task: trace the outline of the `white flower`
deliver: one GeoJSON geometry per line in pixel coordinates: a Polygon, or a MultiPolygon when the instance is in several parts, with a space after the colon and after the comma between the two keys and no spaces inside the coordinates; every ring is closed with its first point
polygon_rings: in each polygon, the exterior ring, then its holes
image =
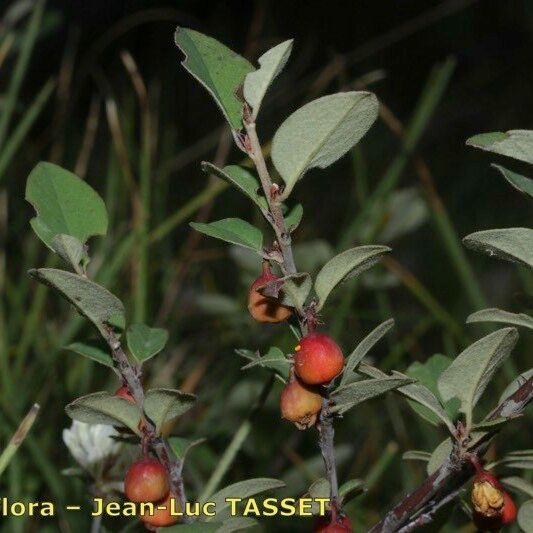
{"type": "Polygon", "coordinates": [[[63,429],[63,440],[70,452],[79,464],[88,471],[93,471],[93,467],[104,461],[107,457],[118,454],[120,443],[110,437],[118,436],[118,432],[111,426],[98,424],[88,424],[74,420],[70,429],[63,429]]]}

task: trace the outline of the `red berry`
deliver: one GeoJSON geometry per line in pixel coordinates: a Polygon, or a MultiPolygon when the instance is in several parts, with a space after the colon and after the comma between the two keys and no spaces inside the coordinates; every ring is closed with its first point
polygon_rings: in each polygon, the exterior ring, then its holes
{"type": "Polygon", "coordinates": [[[281,413],[283,418],[296,424],[299,429],[305,429],[315,424],[317,416],[321,409],[322,405],[322,396],[317,392],[297,379],[295,379],[286,385],[281,394],[280,401],[280,405],[281,413]]]}
{"type": "Polygon", "coordinates": [[[515,521],[517,516],[517,509],[515,504],[510,495],[506,492],[504,492],[504,503],[502,515],[502,524],[507,524],[511,523],[515,521]]]}
{"type": "Polygon", "coordinates": [[[295,349],[294,362],[294,367],[296,375],[304,382],[311,385],[324,384],[329,382],[343,371],[344,359],[341,349],[329,336],[319,333],[311,333],[301,339],[298,345],[295,349]]]}
{"type": "Polygon", "coordinates": [[[141,521],[150,529],[152,528],[169,526],[177,523],[180,517],[171,513],[176,513],[180,511],[179,501],[170,492],[165,498],[156,504],[153,514],[146,513],[140,517],[141,521]],[[174,503],[172,505],[171,501],[172,499],[174,503]]]}
{"type": "Polygon", "coordinates": [[[279,303],[277,299],[265,296],[256,289],[270,282],[279,279],[273,275],[267,262],[263,264],[263,272],[253,283],[250,288],[248,300],[248,308],[251,315],[256,321],[263,323],[278,323],[288,319],[292,314],[292,309],[279,303]]]}
{"type": "Polygon", "coordinates": [[[135,401],[127,386],[124,385],[115,391],[114,395],[122,398],[130,402],[131,403],[135,403],[135,401]]]}
{"type": "Polygon", "coordinates": [[[128,499],[133,502],[154,502],[166,497],[169,491],[169,483],[167,471],[161,463],[155,459],[149,458],[144,458],[132,464],[126,474],[124,485],[125,485],[125,494],[128,499]]]}
{"type": "Polygon", "coordinates": [[[330,516],[323,516],[318,519],[315,524],[313,531],[313,533],[353,533],[353,530],[351,522],[347,516],[340,518],[340,517],[333,523],[330,516]]]}

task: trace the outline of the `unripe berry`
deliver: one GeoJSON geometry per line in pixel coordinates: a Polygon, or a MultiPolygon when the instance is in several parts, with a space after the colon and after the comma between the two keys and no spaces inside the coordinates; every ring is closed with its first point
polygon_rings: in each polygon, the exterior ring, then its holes
{"type": "Polygon", "coordinates": [[[339,517],[336,521],[332,522],[330,516],[323,516],[318,519],[315,524],[313,531],[313,533],[352,533],[353,530],[351,522],[347,516],[341,518],[339,517]]]}
{"type": "Polygon", "coordinates": [[[256,289],[270,282],[278,279],[270,270],[268,263],[266,261],[263,265],[263,272],[252,284],[249,291],[248,302],[248,309],[252,317],[257,321],[263,323],[278,323],[288,319],[292,314],[292,308],[280,304],[277,299],[265,296],[256,289]]]}
{"type": "Polygon", "coordinates": [[[141,521],[150,529],[160,527],[166,527],[177,523],[180,517],[171,512],[178,513],[180,510],[179,502],[175,496],[169,493],[164,500],[161,501],[156,504],[153,514],[146,513],[140,517],[141,521]],[[173,500],[173,508],[170,506],[172,505],[171,500],[173,500]]]}
{"type": "Polygon", "coordinates": [[[149,458],[145,458],[133,463],[127,471],[124,483],[125,487],[125,494],[128,499],[133,502],[154,502],[166,497],[169,491],[169,483],[167,471],[161,463],[155,459],[149,458]]]}
{"type": "Polygon", "coordinates": [[[322,405],[322,396],[314,390],[301,382],[297,379],[295,379],[287,384],[281,393],[280,402],[281,413],[283,418],[296,424],[299,429],[306,429],[315,424],[317,416],[321,409],[322,405]]]}
{"type": "Polygon", "coordinates": [[[343,371],[344,359],[341,349],[329,336],[319,333],[311,333],[301,339],[298,345],[295,349],[294,362],[294,367],[296,375],[304,382],[311,385],[324,384],[329,382],[343,371]]]}
{"type": "Polygon", "coordinates": [[[124,385],[115,391],[114,395],[122,398],[130,402],[131,403],[135,403],[135,401],[127,386],[124,385]]]}

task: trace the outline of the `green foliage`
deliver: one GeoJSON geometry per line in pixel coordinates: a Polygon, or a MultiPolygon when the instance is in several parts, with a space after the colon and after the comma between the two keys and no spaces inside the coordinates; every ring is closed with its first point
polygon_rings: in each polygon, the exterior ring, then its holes
{"type": "Polygon", "coordinates": [[[112,357],[109,353],[109,347],[100,341],[94,341],[92,342],[73,342],[64,348],[110,368],[114,366],[112,357]]]}
{"type": "Polygon", "coordinates": [[[125,325],[125,311],[122,302],[106,289],[82,276],[61,270],[46,268],[29,270],[29,274],[38,281],[51,287],[57,291],[76,308],[78,312],[89,319],[103,335],[109,325],[123,329],[125,325]]]}
{"type": "Polygon", "coordinates": [[[465,414],[468,428],[472,426],[473,409],[484,391],[495,372],[512,351],[518,339],[518,334],[515,328],[503,328],[484,337],[468,347],[443,371],[438,380],[438,389],[445,403],[456,397],[460,402],[460,411],[465,414]]]}
{"type": "Polygon", "coordinates": [[[72,173],[54,164],[43,162],[37,165],[29,175],[26,187],[26,200],[31,203],[37,212],[37,216],[30,221],[31,225],[36,234],[49,248],[54,249],[53,242],[54,237],[62,234],[74,237],[84,244],[88,238],[94,235],[105,235],[107,230],[107,213],[103,201],[97,193],[85,182],[72,173]]]}
{"type": "Polygon", "coordinates": [[[144,407],[145,413],[154,423],[156,427],[156,431],[160,432],[164,423],[172,420],[188,411],[194,405],[196,398],[194,395],[181,392],[179,390],[167,389],[151,389],[146,392],[144,407]]]}
{"type": "Polygon", "coordinates": [[[246,75],[254,70],[248,61],[216,40],[191,29],[177,27],[175,35],[175,42],[185,55],[185,59],[182,63],[185,69],[201,83],[209,92],[223,113],[233,130],[240,130],[242,126],[242,107],[243,103],[238,94],[244,82],[246,75]]]}
{"type": "Polygon", "coordinates": [[[500,155],[506,156],[521,161],[528,163],[533,164],[533,131],[527,130],[512,130],[505,133],[501,132],[497,132],[481,134],[472,137],[466,141],[467,145],[500,155]]]}
{"type": "Polygon", "coordinates": [[[493,165],[493,167],[500,171],[504,178],[517,190],[530,197],[533,197],[533,180],[503,167],[498,165],[493,165]]]}
{"type": "Polygon", "coordinates": [[[318,274],[315,281],[315,290],[318,297],[318,309],[322,308],[332,290],[340,283],[349,277],[353,277],[370,268],[379,261],[382,256],[392,250],[385,246],[361,246],[347,250],[336,256],[325,264],[318,274]]]}
{"type": "Polygon", "coordinates": [[[378,326],[361,341],[347,358],[344,370],[341,378],[340,385],[341,386],[348,384],[355,379],[356,376],[354,372],[363,359],[378,341],[394,327],[394,319],[388,319],[378,326]]]}
{"type": "Polygon", "coordinates": [[[509,324],[517,326],[522,326],[533,330],[533,318],[523,313],[513,313],[495,308],[491,308],[475,312],[468,317],[466,323],[491,322],[509,324]]]}
{"type": "Polygon", "coordinates": [[[252,117],[254,121],[257,116],[264,97],[273,80],[278,76],[285,66],[292,51],[293,39],[281,43],[264,53],[258,60],[260,67],[258,70],[247,74],[244,84],[244,96],[246,101],[252,109],[252,117]]]}
{"type": "Polygon", "coordinates": [[[286,184],[285,197],[289,194],[298,180],[310,169],[315,167],[326,168],[348,152],[366,133],[377,117],[378,105],[376,97],[369,92],[348,92],[325,96],[307,104],[295,112],[286,119],[275,134],[272,144],[272,161],[286,184]]]}
{"type": "Polygon", "coordinates": [[[192,223],[190,224],[195,230],[210,236],[224,241],[251,249],[257,252],[261,252],[263,244],[263,237],[261,231],[251,224],[241,219],[235,218],[229,218],[209,223],[192,223]]]}
{"type": "Polygon", "coordinates": [[[525,533],[531,533],[533,530],[533,499],[530,499],[520,506],[518,511],[517,520],[520,527],[525,533]]]}
{"type": "Polygon", "coordinates": [[[470,234],[463,239],[464,244],[469,248],[509,261],[515,262],[533,268],[533,229],[525,228],[509,228],[505,229],[497,229],[481,231],[470,234]]]}
{"type": "Polygon", "coordinates": [[[163,350],[168,340],[168,331],[161,328],[151,328],[143,324],[133,324],[128,327],[126,334],[127,344],[130,353],[137,363],[141,364],[153,357],[163,350]]]}
{"type": "Polygon", "coordinates": [[[141,414],[137,405],[122,398],[111,394],[108,392],[97,392],[78,398],[66,406],[66,412],[72,419],[91,424],[104,424],[124,427],[128,428],[137,435],[141,434],[139,427],[141,418],[141,414]]]}
{"type": "Polygon", "coordinates": [[[278,299],[280,303],[302,310],[310,292],[312,287],[312,281],[309,273],[297,273],[281,277],[274,281],[269,282],[262,287],[258,287],[257,290],[264,295],[278,299]]]}

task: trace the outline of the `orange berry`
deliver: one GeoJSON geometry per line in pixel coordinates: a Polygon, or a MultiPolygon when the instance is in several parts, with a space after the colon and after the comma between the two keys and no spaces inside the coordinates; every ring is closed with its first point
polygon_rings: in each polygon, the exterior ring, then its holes
{"type": "Polygon", "coordinates": [[[179,520],[180,516],[174,514],[180,511],[179,502],[175,496],[170,493],[165,498],[156,504],[153,514],[144,513],[140,518],[145,525],[150,528],[164,527],[176,524],[179,520]]]}
{"type": "Polygon", "coordinates": [[[295,379],[286,385],[281,394],[280,401],[280,405],[281,413],[283,418],[296,424],[299,429],[305,429],[315,424],[317,416],[321,409],[322,405],[322,396],[317,392],[297,379],[295,379]]]}
{"type": "Polygon", "coordinates": [[[296,375],[304,382],[311,385],[325,384],[329,382],[342,372],[344,364],[344,357],[340,348],[329,336],[319,333],[311,333],[301,339],[298,345],[295,349],[294,362],[294,367],[296,375]]]}
{"type": "Polygon", "coordinates": [[[127,471],[124,483],[125,487],[125,494],[128,499],[133,502],[154,502],[166,497],[169,491],[169,483],[167,471],[161,463],[155,459],[149,458],[144,458],[133,463],[127,471]]]}
{"type": "Polygon", "coordinates": [[[256,289],[270,282],[279,279],[273,275],[267,262],[263,264],[263,272],[252,284],[249,291],[248,302],[248,309],[252,317],[257,321],[261,323],[278,323],[287,320],[292,314],[292,308],[280,304],[278,300],[274,298],[265,296],[256,289]]]}

